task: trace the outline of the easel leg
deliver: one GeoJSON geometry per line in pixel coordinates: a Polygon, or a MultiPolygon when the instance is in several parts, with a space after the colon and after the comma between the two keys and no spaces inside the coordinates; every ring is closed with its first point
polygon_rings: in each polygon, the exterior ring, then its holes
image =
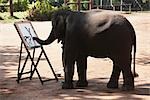
{"type": "Polygon", "coordinates": [[[23,43],[21,41],[20,53],[19,58],[19,62],[17,75],[17,83],[19,83],[20,77],[21,76],[19,72],[20,72],[21,61],[22,51],[22,47],[23,43]]]}
{"type": "Polygon", "coordinates": [[[30,80],[31,80],[35,71],[36,71],[37,74],[42,85],[43,85],[44,82],[49,80],[42,80],[42,79],[37,69],[37,66],[40,60],[43,53],[44,53],[44,57],[45,56],[47,61],[49,65],[56,80],[57,82],[58,80],[58,79],[55,73],[49,60],[45,52],[43,47],[41,45],[41,52],[38,58],[36,63],[34,63],[35,52],[35,48],[34,48],[32,53],[33,53],[31,57],[31,54],[26,46],[25,45],[26,52],[27,50],[27,55],[23,65],[21,69],[21,62],[22,52],[23,46],[23,42],[21,42],[20,55],[19,59],[19,63],[17,77],[17,83],[19,83],[19,81],[25,79],[30,78],[30,80]],[[27,62],[30,57],[31,62],[31,66],[30,71],[27,72],[23,72],[25,68],[27,62]],[[30,74],[30,77],[21,78],[23,74],[30,74]]]}
{"type": "Polygon", "coordinates": [[[19,60],[18,73],[17,77],[18,75],[17,82],[18,83],[20,82],[18,81],[25,79],[29,77],[23,78],[21,78],[23,74],[27,74],[32,72],[29,71],[27,72],[23,72],[25,67],[28,60],[28,58],[30,54],[28,53],[26,57],[25,61],[21,69],[21,61],[22,53],[23,43],[21,43],[20,55],[19,60]]]}
{"type": "MultiPolygon", "coordinates": [[[[31,67],[30,72],[31,70],[30,77],[30,81],[32,78],[32,74],[34,69],[33,68],[34,64],[33,66],[33,62],[31,63],[31,67]]],[[[32,56],[34,62],[35,52],[35,47],[33,50],[33,53],[32,56]]]]}
{"type": "Polygon", "coordinates": [[[46,61],[47,60],[50,67],[54,76],[57,82],[58,80],[58,79],[56,75],[50,62],[44,50],[43,46],[41,46],[42,52],[43,52],[45,57],[46,57],[46,61]]]}
{"type": "MultiPolygon", "coordinates": [[[[37,69],[37,66],[39,62],[42,55],[42,52],[41,52],[37,61],[35,65],[33,58],[30,56],[30,58],[32,62],[32,66],[34,66],[33,72],[32,70],[31,72],[30,79],[32,79],[32,77],[35,71],[36,71],[37,74],[42,84],[43,84],[43,82],[39,73],[37,69]]],[[[35,52],[36,51],[32,52],[35,53],[35,52]]]]}

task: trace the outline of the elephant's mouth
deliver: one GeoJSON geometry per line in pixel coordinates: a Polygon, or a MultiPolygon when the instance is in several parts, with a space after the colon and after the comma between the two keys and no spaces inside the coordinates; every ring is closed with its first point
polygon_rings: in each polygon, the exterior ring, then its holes
{"type": "Polygon", "coordinates": [[[59,40],[61,41],[62,47],[60,48],[64,49],[64,45],[65,43],[64,39],[59,40]]]}

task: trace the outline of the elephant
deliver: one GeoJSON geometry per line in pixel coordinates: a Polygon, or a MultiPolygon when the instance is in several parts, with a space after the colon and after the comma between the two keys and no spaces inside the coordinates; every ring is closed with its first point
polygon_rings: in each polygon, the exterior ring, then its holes
{"type": "MultiPolygon", "coordinates": [[[[63,10],[59,10],[55,12],[54,12],[51,19],[52,23],[52,29],[50,34],[47,39],[43,40],[37,37],[34,37],[34,41],[35,40],[42,45],[47,45],[51,43],[58,38],[58,42],[62,41],[61,42],[63,46],[62,47],[62,60],[64,68],[64,82],[62,86],[63,89],[70,89],[74,88],[73,82],[74,68],[75,62],[77,66],[78,80],[75,85],[80,88],[81,87],[86,87],[88,86],[87,75],[87,57],[104,58],[109,58],[112,60],[113,64],[113,68],[111,76],[109,81],[107,84],[107,88],[114,89],[118,88],[118,82],[121,71],[123,74],[123,82],[122,89],[126,91],[130,90],[134,90],[135,86],[134,85],[134,76],[131,69],[132,55],[132,50],[133,52],[133,57],[134,68],[135,70],[135,65],[136,43],[136,36],[135,31],[133,27],[129,21],[123,16],[112,11],[94,10],[82,12],[80,11],[63,10]]],[[[136,73],[134,69],[134,74],[136,73]]]]}

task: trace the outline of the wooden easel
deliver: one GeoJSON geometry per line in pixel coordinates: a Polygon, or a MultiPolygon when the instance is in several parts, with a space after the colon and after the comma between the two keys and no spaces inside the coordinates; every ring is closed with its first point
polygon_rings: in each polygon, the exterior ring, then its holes
{"type": "Polygon", "coordinates": [[[42,45],[38,44],[34,39],[33,41],[33,37],[37,37],[37,35],[31,23],[32,22],[26,21],[22,21],[18,22],[15,22],[14,25],[18,33],[21,40],[20,54],[19,59],[19,63],[17,77],[17,81],[19,84],[20,80],[28,79],[29,78],[31,80],[33,76],[34,72],[36,72],[41,83],[42,84],[47,81],[52,80],[50,79],[46,80],[42,80],[42,79],[37,69],[38,64],[41,58],[41,57],[43,53],[45,57],[47,62],[48,62],[49,66],[51,69],[56,81],[58,81],[58,79],[49,60],[44,49],[42,45]],[[26,51],[27,55],[24,62],[23,66],[21,66],[22,53],[23,47],[23,45],[26,51]],[[31,62],[31,66],[30,71],[26,72],[24,72],[25,67],[28,60],[28,58],[31,62]],[[35,52],[36,48],[40,48],[41,50],[41,51],[35,64],[34,60],[35,56],[35,52]],[[29,77],[21,78],[23,77],[21,76],[25,74],[30,74],[29,77]]]}

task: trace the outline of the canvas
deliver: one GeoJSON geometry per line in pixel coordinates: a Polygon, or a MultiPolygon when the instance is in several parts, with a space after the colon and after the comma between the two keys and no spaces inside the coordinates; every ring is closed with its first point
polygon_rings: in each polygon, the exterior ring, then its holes
{"type": "Polygon", "coordinates": [[[31,49],[32,48],[38,47],[41,45],[38,43],[34,40],[33,41],[33,37],[37,37],[37,35],[31,23],[27,21],[22,23],[21,22],[17,23],[16,26],[19,32],[18,32],[21,37],[22,37],[23,41],[27,47],[31,49]]]}

